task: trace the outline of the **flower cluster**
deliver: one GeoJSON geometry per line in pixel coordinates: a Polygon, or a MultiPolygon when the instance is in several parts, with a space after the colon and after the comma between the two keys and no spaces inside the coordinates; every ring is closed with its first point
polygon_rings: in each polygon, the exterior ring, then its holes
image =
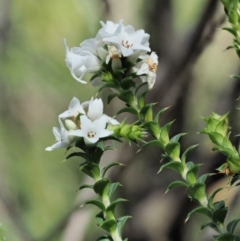
{"type": "Polygon", "coordinates": [[[79,137],[84,138],[85,145],[93,145],[101,138],[109,136],[113,134],[112,130],[107,129],[107,125],[115,125],[119,124],[119,122],[103,113],[103,103],[101,99],[93,99],[93,98],[89,101],[81,103],[75,96],[71,101],[67,110],[62,113],[58,116],[60,125],[60,129],[56,127],[53,127],[53,133],[56,139],[56,143],[46,148],[47,151],[51,151],[57,148],[67,148],[71,146],[79,137]],[[88,111],[86,112],[85,110],[88,106],[88,111]]]}
{"type": "Polygon", "coordinates": [[[149,47],[149,34],[145,33],[144,30],[136,30],[130,25],[125,26],[121,20],[118,24],[108,21],[105,23],[101,22],[102,27],[98,32],[94,38],[88,39],[82,42],[79,47],[74,47],[70,49],[67,45],[65,38],[64,41],[66,55],[65,62],[70,71],[71,75],[79,82],[84,84],[88,81],[84,80],[84,76],[89,73],[94,75],[94,79],[93,84],[97,82],[101,81],[101,74],[106,72],[126,69],[125,63],[130,61],[131,65],[128,75],[132,75],[139,76],[142,81],[147,83],[150,90],[155,83],[158,60],[156,53],[146,54],[151,51],[149,47]]]}

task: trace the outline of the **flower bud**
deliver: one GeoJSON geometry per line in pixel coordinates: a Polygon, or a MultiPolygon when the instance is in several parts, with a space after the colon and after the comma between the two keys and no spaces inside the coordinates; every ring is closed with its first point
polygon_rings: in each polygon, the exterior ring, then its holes
{"type": "Polygon", "coordinates": [[[72,120],[66,119],[65,121],[64,119],[64,124],[65,128],[69,131],[72,130],[76,130],[78,127],[77,126],[72,120]]]}

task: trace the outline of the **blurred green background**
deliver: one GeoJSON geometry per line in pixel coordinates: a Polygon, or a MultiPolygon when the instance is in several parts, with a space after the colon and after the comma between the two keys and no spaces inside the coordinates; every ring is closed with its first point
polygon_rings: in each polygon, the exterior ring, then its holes
{"type": "MultiPolygon", "coordinates": [[[[96,210],[86,207],[77,223],[70,219],[64,219],[65,216],[70,217],[70,210],[77,204],[81,204],[91,193],[78,194],[76,191],[84,178],[77,168],[78,161],[74,159],[63,163],[64,155],[64,150],[60,149],[53,152],[44,152],[45,148],[54,142],[52,131],[52,126],[58,126],[57,116],[67,109],[70,100],[75,96],[82,101],[90,99],[97,92],[93,87],[79,84],[71,76],[64,62],[65,55],[62,41],[65,37],[70,47],[76,46],[85,39],[94,37],[100,27],[99,20],[107,20],[118,21],[124,18],[124,23],[132,25],[137,29],[145,27],[149,20],[146,14],[147,5],[155,4],[155,1],[133,0],[110,1],[90,0],[40,0],[0,0],[0,135],[0,221],[3,225],[7,241],[49,240],[53,241],[60,240],[74,241],[79,240],[93,240],[100,232],[91,221],[96,210]],[[76,238],[67,239],[69,230],[76,230],[76,238]],[[48,237],[48,233],[54,232],[55,227],[56,231],[52,237],[48,237]]],[[[214,96],[219,96],[223,102],[225,96],[231,92],[233,79],[228,78],[230,74],[237,72],[237,58],[234,51],[223,51],[231,42],[231,36],[219,28],[210,43],[197,61],[193,69],[194,81],[189,88],[184,118],[185,122],[184,130],[193,135],[202,128],[203,124],[199,117],[208,115],[212,110],[218,109],[221,103],[213,101],[214,96]]],[[[182,51],[184,38],[195,25],[206,2],[202,0],[176,0],[172,2],[173,12],[173,27],[178,40],[179,46],[173,46],[171,51],[176,51],[176,56],[182,51]]],[[[125,176],[131,178],[131,182],[135,181],[136,170],[145,169],[139,167],[131,169],[125,176]]],[[[192,136],[190,141],[199,141],[205,138],[192,136]]],[[[217,15],[223,15],[223,10],[218,5],[217,15]]],[[[209,143],[205,140],[205,146],[210,150],[209,143]]],[[[149,27],[150,36],[155,36],[149,27]]],[[[158,65],[160,72],[162,62],[158,65]]],[[[163,236],[161,240],[168,240],[163,236]]]]}

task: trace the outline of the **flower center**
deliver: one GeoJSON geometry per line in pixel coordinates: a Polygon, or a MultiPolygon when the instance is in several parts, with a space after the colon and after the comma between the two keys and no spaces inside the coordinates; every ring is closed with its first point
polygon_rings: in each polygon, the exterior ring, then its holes
{"type": "Polygon", "coordinates": [[[122,46],[124,46],[124,47],[129,49],[130,48],[134,45],[132,44],[130,44],[127,39],[126,41],[122,40],[121,42],[122,46]]]}
{"type": "Polygon", "coordinates": [[[97,133],[93,131],[89,131],[87,134],[88,138],[94,138],[96,134],[97,133]]]}
{"type": "Polygon", "coordinates": [[[157,69],[157,63],[154,63],[153,59],[152,58],[148,58],[147,62],[148,64],[149,69],[150,71],[155,73],[157,69]]]}

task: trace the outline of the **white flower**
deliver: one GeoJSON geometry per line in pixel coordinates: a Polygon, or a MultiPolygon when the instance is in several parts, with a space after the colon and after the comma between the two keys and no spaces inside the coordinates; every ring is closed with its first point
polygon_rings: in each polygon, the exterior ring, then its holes
{"type": "Polygon", "coordinates": [[[158,64],[158,57],[155,52],[153,52],[149,55],[140,56],[139,58],[142,59],[133,69],[136,73],[138,75],[139,75],[143,82],[148,82],[149,89],[151,89],[153,86],[155,82],[156,78],[156,72],[158,64]]]}
{"type": "Polygon", "coordinates": [[[149,39],[149,35],[144,32],[144,30],[140,30],[136,31],[133,27],[129,25],[125,27],[122,24],[121,27],[120,32],[110,37],[103,38],[103,42],[104,42],[108,44],[116,44],[119,49],[120,49],[123,56],[126,57],[131,55],[136,51],[140,50],[146,52],[150,51],[148,40],[149,39]]]}
{"type": "Polygon", "coordinates": [[[76,47],[69,50],[69,49],[66,43],[66,41],[64,38],[64,43],[66,54],[65,62],[70,71],[71,75],[79,82],[84,84],[88,83],[86,81],[82,79],[85,74],[87,73],[91,73],[99,70],[101,66],[100,65],[100,60],[94,55],[91,52],[85,51],[80,47],[76,47]]]}
{"type": "Polygon", "coordinates": [[[94,99],[92,98],[89,104],[88,109],[87,115],[89,118],[89,119],[93,121],[103,117],[105,118],[107,123],[114,125],[116,125],[120,123],[116,120],[104,114],[103,113],[103,103],[101,99],[94,99]]]}
{"type": "Polygon", "coordinates": [[[106,64],[108,64],[112,59],[112,69],[114,70],[123,68],[122,67],[122,63],[120,58],[122,57],[121,51],[114,46],[109,46],[109,45],[107,46],[108,50],[108,54],[106,58],[106,64]]]}
{"type": "Polygon", "coordinates": [[[102,26],[102,27],[98,32],[96,36],[96,39],[98,39],[102,40],[104,38],[109,37],[113,35],[115,35],[120,32],[121,27],[123,24],[123,20],[122,20],[117,24],[116,24],[111,21],[107,21],[106,24],[104,22],[100,21],[100,23],[102,26]]]}
{"type": "Polygon", "coordinates": [[[56,143],[51,146],[48,147],[44,150],[49,151],[51,151],[57,148],[66,148],[70,146],[70,145],[74,140],[75,139],[72,134],[72,131],[68,131],[64,128],[62,123],[60,121],[60,129],[56,127],[53,127],[53,133],[55,137],[56,141],[56,143]]]}
{"type": "Polygon", "coordinates": [[[106,118],[103,116],[98,119],[91,121],[88,117],[83,115],[83,116],[80,117],[81,127],[81,129],[79,130],[72,131],[72,134],[76,136],[83,137],[86,144],[93,144],[95,143],[101,138],[109,136],[113,134],[113,131],[105,129],[106,127],[107,121],[106,123],[106,118]]]}
{"type": "Polygon", "coordinates": [[[77,115],[81,113],[81,114],[85,114],[84,108],[88,106],[89,102],[90,101],[84,102],[81,104],[80,103],[79,99],[78,99],[75,97],[73,97],[73,98],[70,102],[68,109],[68,110],[65,111],[59,115],[60,120],[61,119],[64,119],[73,117],[77,117],[77,115]]]}

